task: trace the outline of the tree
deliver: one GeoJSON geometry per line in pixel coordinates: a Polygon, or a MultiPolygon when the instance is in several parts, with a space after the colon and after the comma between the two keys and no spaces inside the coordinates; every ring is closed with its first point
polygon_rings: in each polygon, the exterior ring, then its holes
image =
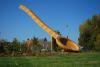
{"type": "Polygon", "coordinates": [[[24,53],[28,52],[27,51],[27,46],[25,42],[26,41],[23,41],[20,46],[21,46],[20,49],[21,47],[21,52],[24,53]]]}
{"type": "MultiPolygon", "coordinates": [[[[52,37],[52,40],[53,50],[57,52],[59,49],[60,51],[60,49],[57,44],[56,41],[56,39],[52,37]]],[[[58,31],[55,31],[60,35],[62,34],[58,31]]]]}
{"type": "Polygon", "coordinates": [[[79,40],[79,44],[84,47],[85,50],[99,50],[100,48],[100,15],[95,15],[97,16],[93,16],[92,19],[89,19],[85,21],[81,26],[80,24],[80,33],[79,40]]]}
{"type": "Polygon", "coordinates": [[[4,47],[2,42],[0,42],[0,53],[4,53],[4,47]]]}
{"type": "Polygon", "coordinates": [[[32,50],[32,47],[33,41],[28,38],[26,42],[27,50],[28,52],[32,50]]]}
{"type": "Polygon", "coordinates": [[[12,42],[11,49],[13,55],[19,51],[20,51],[20,44],[17,38],[14,38],[12,42]]]}
{"type": "Polygon", "coordinates": [[[47,38],[46,37],[43,39],[44,43],[43,46],[44,44],[43,48],[47,50],[47,38]]]}
{"type": "Polygon", "coordinates": [[[40,52],[41,50],[41,46],[40,45],[37,37],[33,37],[32,39],[33,43],[33,51],[37,51],[40,52]]]}
{"type": "Polygon", "coordinates": [[[0,44],[2,48],[1,48],[3,52],[8,54],[11,50],[10,51],[11,42],[6,41],[8,40],[2,39],[0,42],[0,44]]]}

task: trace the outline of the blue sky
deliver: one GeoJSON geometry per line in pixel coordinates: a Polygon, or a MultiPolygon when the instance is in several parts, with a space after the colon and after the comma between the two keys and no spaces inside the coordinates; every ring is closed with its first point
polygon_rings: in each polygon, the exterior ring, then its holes
{"type": "Polygon", "coordinates": [[[35,23],[28,15],[21,10],[19,9],[19,5],[22,4],[26,6],[35,12],[46,24],[55,30],[56,30],[60,31],[63,36],[69,36],[69,38],[78,43],[79,31],[79,27],[83,22],[89,18],[91,18],[93,15],[100,14],[100,0],[0,0],[0,38],[7,39],[8,41],[12,41],[15,37],[22,41],[22,40],[26,40],[28,38],[32,38],[34,36],[41,38],[47,37],[48,39],[49,40],[50,40],[50,36],[35,23]]]}

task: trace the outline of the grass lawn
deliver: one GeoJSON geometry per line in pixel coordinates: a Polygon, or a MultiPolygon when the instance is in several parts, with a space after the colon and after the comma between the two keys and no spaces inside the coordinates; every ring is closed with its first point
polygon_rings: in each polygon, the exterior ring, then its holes
{"type": "Polygon", "coordinates": [[[31,56],[17,57],[0,57],[0,67],[100,67],[100,54],[98,53],[71,53],[71,54],[56,56],[31,56]]]}

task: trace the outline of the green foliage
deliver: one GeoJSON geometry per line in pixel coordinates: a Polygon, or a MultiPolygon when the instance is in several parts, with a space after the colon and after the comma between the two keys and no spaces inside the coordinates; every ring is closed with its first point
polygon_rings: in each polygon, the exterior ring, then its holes
{"type": "Polygon", "coordinates": [[[22,54],[23,52],[24,54],[27,50],[27,47],[25,43],[25,41],[23,41],[20,46],[22,54]]]}
{"type": "MultiPolygon", "coordinates": [[[[11,46],[11,42],[6,41],[8,40],[2,39],[1,42],[2,47],[3,45],[3,49],[4,53],[8,53],[11,52],[11,48],[12,50],[11,46]]],[[[1,49],[0,48],[0,50],[1,50],[1,49]]]]}
{"type": "Polygon", "coordinates": [[[68,54],[68,53],[65,55],[59,55],[45,56],[29,56],[15,57],[9,57],[11,56],[7,57],[0,57],[0,67],[100,67],[100,54],[98,53],[79,53],[75,54],[74,52],[74,54],[72,53],[68,54]]]}
{"type": "Polygon", "coordinates": [[[52,42],[53,50],[57,52],[58,50],[58,46],[56,42],[56,39],[52,37],[52,42]]]}
{"type": "Polygon", "coordinates": [[[47,38],[45,36],[44,41],[45,42],[47,42],[47,38]]]}
{"type": "Polygon", "coordinates": [[[12,51],[19,51],[20,49],[20,44],[17,39],[18,38],[14,38],[13,43],[12,41],[12,46],[11,47],[12,51]]]}
{"type": "Polygon", "coordinates": [[[33,43],[33,47],[32,48],[33,52],[36,51],[40,52],[41,50],[41,45],[40,45],[37,37],[33,37],[32,39],[33,43]]]}
{"type": "MultiPolygon", "coordinates": [[[[52,37],[52,40],[53,50],[56,51],[56,52],[61,50],[61,48],[59,48],[56,42],[56,39],[52,37]]],[[[60,35],[62,34],[58,31],[55,31],[60,35]]]]}
{"type": "Polygon", "coordinates": [[[33,37],[32,39],[33,43],[33,45],[37,45],[38,43],[38,38],[37,37],[33,37]]]}
{"type": "Polygon", "coordinates": [[[97,16],[93,16],[92,19],[89,19],[85,21],[81,26],[80,24],[80,31],[79,44],[85,48],[83,49],[92,50],[100,51],[100,15],[95,15],[97,16]]]}

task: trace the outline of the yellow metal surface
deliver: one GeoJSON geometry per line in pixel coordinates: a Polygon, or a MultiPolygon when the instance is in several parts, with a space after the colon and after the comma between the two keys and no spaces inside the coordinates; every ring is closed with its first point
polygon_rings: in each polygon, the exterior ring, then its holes
{"type": "Polygon", "coordinates": [[[55,38],[57,38],[58,34],[55,32],[44,23],[36,14],[24,6],[22,5],[20,5],[20,8],[24,11],[30,16],[31,16],[32,19],[42,28],[52,36],[55,38]]]}
{"type": "Polygon", "coordinates": [[[80,51],[80,50],[77,44],[71,40],[67,38],[61,36],[48,26],[33,12],[23,5],[20,5],[20,8],[30,16],[39,26],[43,29],[51,36],[55,38],[57,43],[60,48],[62,48],[67,51],[67,50],[74,51],[80,51]]]}

